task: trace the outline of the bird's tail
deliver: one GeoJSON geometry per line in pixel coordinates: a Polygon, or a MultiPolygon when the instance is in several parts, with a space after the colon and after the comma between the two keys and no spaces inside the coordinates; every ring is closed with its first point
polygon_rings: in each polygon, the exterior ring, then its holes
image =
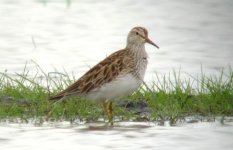
{"type": "Polygon", "coordinates": [[[53,101],[57,101],[63,98],[65,96],[63,95],[54,95],[56,96],[52,96],[48,98],[48,100],[53,101]]]}

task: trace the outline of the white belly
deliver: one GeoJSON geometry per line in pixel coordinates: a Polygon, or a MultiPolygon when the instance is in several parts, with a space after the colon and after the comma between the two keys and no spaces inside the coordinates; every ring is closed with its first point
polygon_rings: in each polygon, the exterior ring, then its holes
{"type": "Polygon", "coordinates": [[[89,92],[86,96],[87,99],[99,101],[103,101],[107,99],[109,101],[115,100],[120,98],[131,94],[136,90],[137,90],[140,85],[143,82],[135,78],[132,74],[128,74],[123,77],[119,78],[116,79],[107,84],[103,85],[99,88],[89,92]]]}

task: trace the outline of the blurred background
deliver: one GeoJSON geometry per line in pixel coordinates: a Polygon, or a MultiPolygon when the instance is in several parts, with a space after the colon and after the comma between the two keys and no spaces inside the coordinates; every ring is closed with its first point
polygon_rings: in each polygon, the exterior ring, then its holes
{"type": "Polygon", "coordinates": [[[160,75],[166,74],[174,70],[181,70],[181,74],[187,74],[195,75],[201,73],[201,68],[206,75],[219,73],[222,68],[228,68],[233,65],[233,4],[233,0],[181,0],[177,1],[171,0],[102,0],[100,1],[84,0],[2,0],[0,2],[0,72],[6,71],[10,73],[22,72],[26,63],[28,63],[28,67],[31,71],[36,65],[30,61],[32,60],[36,62],[47,72],[57,70],[62,72],[65,70],[69,73],[74,73],[77,78],[84,74],[88,69],[113,52],[125,47],[127,35],[131,28],[138,26],[143,26],[147,28],[149,32],[149,36],[156,44],[160,46],[159,50],[149,45],[145,45],[150,58],[148,69],[146,75],[146,81],[151,81],[154,77],[155,72],[160,75]]]}
{"type": "MultiPolygon", "coordinates": [[[[63,73],[74,74],[77,79],[94,65],[115,51],[125,48],[127,34],[134,26],[143,26],[148,29],[150,38],[161,48],[159,49],[147,44],[146,48],[149,55],[149,63],[145,79],[147,83],[156,81],[156,74],[160,77],[169,75],[174,69],[178,74],[180,70],[182,80],[190,76],[196,76],[203,73],[207,76],[221,74],[221,70],[225,67],[226,73],[233,65],[233,0],[102,0],[0,0],[0,73],[5,72],[11,75],[23,72],[26,63],[32,75],[38,71],[35,62],[47,73],[57,71],[63,73]]],[[[179,88],[176,96],[160,96],[165,101],[161,103],[155,99],[159,106],[157,117],[165,120],[163,126],[151,120],[147,121],[143,118],[140,123],[120,121],[114,128],[92,126],[92,124],[78,119],[77,123],[62,121],[63,116],[68,106],[62,109],[61,119],[54,122],[42,122],[46,117],[40,116],[40,112],[51,108],[43,104],[41,108],[36,106],[44,101],[33,103],[33,107],[26,107],[24,112],[15,105],[5,108],[2,116],[6,115],[7,120],[0,121],[0,148],[6,150],[23,150],[28,149],[39,150],[54,149],[58,150],[77,149],[106,150],[113,149],[149,149],[170,150],[175,148],[180,149],[206,149],[217,150],[221,149],[232,150],[232,117],[224,121],[228,117],[221,114],[231,109],[230,102],[225,104],[229,100],[227,94],[221,99],[220,94],[224,95],[225,91],[217,93],[222,84],[216,83],[217,90],[211,96],[199,95],[208,101],[202,102],[196,97],[192,108],[190,104],[183,109],[183,104],[190,103],[189,95],[185,94],[177,95],[180,93],[179,88]],[[167,115],[174,121],[180,114],[183,119],[175,126],[170,126],[167,115]],[[23,112],[35,114],[28,122],[23,112]],[[17,118],[12,122],[11,114],[16,114],[20,116],[23,122],[17,118]],[[213,109],[220,109],[219,113],[211,113],[213,109]],[[206,113],[209,118],[205,120],[201,115],[206,113]],[[196,116],[192,109],[201,113],[196,116]],[[211,99],[217,106],[208,103],[211,99]],[[185,115],[192,115],[186,120],[185,115]],[[222,106],[227,109],[221,110],[222,106]],[[163,108],[167,103],[168,107],[163,108]],[[195,117],[201,120],[196,120],[195,117]]],[[[21,95],[25,93],[32,93],[22,91],[21,95]]],[[[39,94],[44,90],[38,90],[39,94]]],[[[52,105],[51,110],[56,107],[52,105]]],[[[230,90],[230,86],[225,89],[230,90]]]]}

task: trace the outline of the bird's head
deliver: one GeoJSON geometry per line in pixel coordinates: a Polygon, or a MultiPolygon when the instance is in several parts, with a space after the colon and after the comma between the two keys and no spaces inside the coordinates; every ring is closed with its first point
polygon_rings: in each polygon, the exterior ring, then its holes
{"type": "Polygon", "coordinates": [[[143,27],[135,27],[132,29],[131,30],[128,35],[127,42],[128,46],[130,43],[130,45],[139,44],[143,44],[148,43],[158,48],[159,50],[159,48],[153,41],[149,39],[148,35],[148,31],[143,27]]]}

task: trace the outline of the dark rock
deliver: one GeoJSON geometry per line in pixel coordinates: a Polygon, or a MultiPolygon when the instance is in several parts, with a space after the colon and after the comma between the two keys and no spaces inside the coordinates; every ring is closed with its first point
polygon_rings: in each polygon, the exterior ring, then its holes
{"type": "Polygon", "coordinates": [[[135,112],[135,113],[140,115],[146,113],[150,113],[150,107],[149,109],[148,104],[146,100],[142,100],[142,99],[134,101],[127,99],[120,101],[115,105],[119,107],[123,107],[125,108],[129,111],[131,111],[135,112]]]}
{"type": "Polygon", "coordinates": [[[122,100],[117,103],[116,106],[121,107],[123,107],[127,108],[127,105],[131,103],[131,101],[127,99],[123,100],[122,100]]]}
{"type": "Polygon", "coordinates": [[[7,96],[0,96],[0,105],[9,105],[13,103],[14,103],[15,99],[13,97],[7,96]]]}
{"type": "Polygon", "coordinates": [[[23,106],[28,106],[32,104],[33,103],[29,100],[25,99],[20,99],[16,100],[16,99],[10,96],[0,96],[0,105],[4,105],[5,106],[13,104],[15,104],[23,106]]]}
{"type": "Polygon", "coordinates": [[[31,101],[27,99],[20,99],[15,102],[19,105],[21,105],[28,106],[32,104],[32,101],[31,101]]]}
{"type": "Polygon", "coordinates": [[[5,101],[10,102],[14,101],[14,98],[9,96],[0,96],[0,101],[5,101]]]}

